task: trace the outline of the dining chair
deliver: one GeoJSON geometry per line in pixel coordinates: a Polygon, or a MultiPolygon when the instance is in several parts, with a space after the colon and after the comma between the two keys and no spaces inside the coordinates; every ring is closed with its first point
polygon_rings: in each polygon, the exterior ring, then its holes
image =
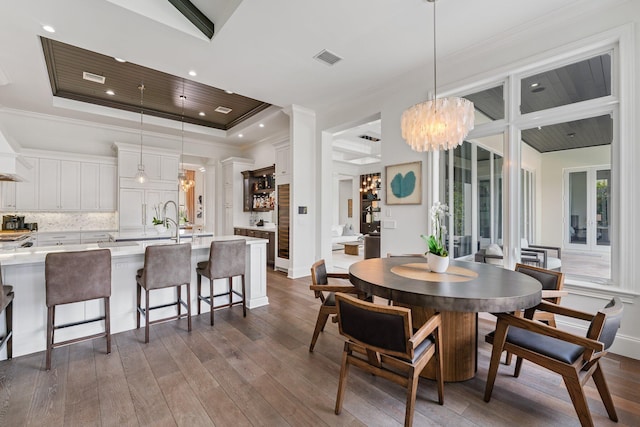
{"type": "Polygon", "coordinates": [[[406,388],[405,426],[412,426],[417,389],[420,374],[429,361],[435,358],[436,367],[435,372],[439,404],[444,405],[444,382],[442,373],[443,363],[441,341],[441,316],[438,312],[415,332],[413,330],[411,310],[403,307],[390,307],[367,302],[342,293],[336,293],[337,314],[340,334],[347,339],[344,345],[335,410],[335,414],[340,414],[344,398],[348,373],[351,364],[369,373],[389,380],[406,388]]]}
{"type": "MultiPolygon", "coordinates": [[[[562,296],[566,296],[568,293],[562,290],[564,282],[564,274],[560,272],[525,264],[517,263],[514,270],[534,278],[540,282],[542,286],[542,298],[555,304],[559,305],[562,296]]],[[[556,327],[555,314],[548,312],[538,311],[534,313],[533,320],[541,321],[553,327],[556,327]]],[[[511,361],[511,354],[507,351],[505,360],[505,364],[509,365],[511,361]]],[[[516,311],[515,315],[522,317],[523,311],[516,311]]],[[[522,364],[522,359],[518,358],[516,364],[522,364]]]]}
{"type": "MultiPolygon", "coordinates": [[[[606,383],[600,360],[607,352],[614,340],[622,319],[623,305],[619,297],[615,297],[603,308],[594,315],[554,304],[544,300],[536,307],[526,310],[523,318],[507,313],[497,313],[496,330],[485,336],[485,340],[493,345],[484,398],[486,402],[490,400],[498,369],[501,352],[507,351],[561,375],[582,426],[594,426],[583,387],[589,378],[593,379],[610,419],[614,421],[618,420],[614,404],[606,383]],[[589,322],[586,337],[563,331],[532,319],[535,311],[544,311],[589,322]]],[[[516,365],[513,377],[519,377],[520,366],[516,365]]]]}
{"type": "Polygon", "coordinates": [[[350,278],[348,273],[327,273],[324,259],[320,259],[311,266],[311,275],[312,283],[310,286],[310,290],[314,291],[315,297],[321,300],[321,306],[317,318],[312,340],[309,348],[309,352],[313,352],[315,345],[321,331],[323,331],[329,316],[337,314],[337,310],[335,304],[335,292],[340,292],[356,294],[363,297],[364,293],[349,283],[343,283],[350,278]],[[342,279],[342,283],[334,283],[337,281],[329,279],[342,279]]]}

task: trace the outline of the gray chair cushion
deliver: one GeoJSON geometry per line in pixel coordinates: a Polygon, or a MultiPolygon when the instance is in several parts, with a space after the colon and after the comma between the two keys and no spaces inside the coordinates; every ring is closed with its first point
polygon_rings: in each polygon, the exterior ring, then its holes
{"type": "MultiPolygon", "coordinates": [[[[557,360],[570,364],[577,360],[581,356],[585,349],[581,346],[577,345],[555,338],[543,335],[519,328],[510,326],[507,336],[506,341],[513,344],[550,357],[557,360]]],[[[489,334],[492,338],[496,331],[489,334]]]]}

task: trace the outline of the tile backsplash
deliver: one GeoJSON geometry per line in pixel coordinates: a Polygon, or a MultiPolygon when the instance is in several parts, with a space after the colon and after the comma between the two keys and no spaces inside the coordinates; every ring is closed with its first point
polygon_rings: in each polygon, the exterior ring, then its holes
{"type": "Polygon", "coordinates": [[[115,212],[2,212],[2,214],[24,216],[26,223],[38,222],[38,231],[45,232],[95,230],[118,230],[117,215],[115,212]]]}

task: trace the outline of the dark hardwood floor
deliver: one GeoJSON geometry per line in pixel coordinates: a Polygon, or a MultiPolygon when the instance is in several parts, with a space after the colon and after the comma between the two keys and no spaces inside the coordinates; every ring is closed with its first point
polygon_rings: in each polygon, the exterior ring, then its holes
{"type": "MultiPolygon", "coordinates": [[[[192,333],[186,333],[186,320],[151,326],[151,343],[144,345],[144,329],[114,335],[112,353],[106,356],[104,339],[54,349],[52,371],[44,371],[44,352],[0,362],[0,426],[44,425],[49,426],[204,425],[263,426],[346,425],[401,425],[404,419],[404,390],[396,385],[352,368],[342,414],[336,417],[334,410],[342,343],[335,324],[328,324],[318,341],[313,354],[308,349],[319,305],[308,288],[309,279],[289,280],[280,273],[268,272],[269,306],[251,310],[244,319],[240,307],[217,311],[214,328],[209,326],[208,313],[195,318],[192,333]]],[[[445,405],[439,407],[434,383],[422,379],[418,392],[414,425],[489,426],[578,426],[578,420],[560,377],[525,363],[520,379],[512,378],[513,366],[501,366],[491,402],[482,401],[489,358],[490,347],[481,340],[479,347],[479,368],[475,378],[466,382],[445,384],[445,405]]],[[[592,382],[586,387],[596,426],[640,425],[640,361],[611,355],[602,362],[620,419],[617,424],[609,420],[592,382]]],[[[483,321],[480,325],[481,337],[491,329],[491,322],[483,321]]]]}

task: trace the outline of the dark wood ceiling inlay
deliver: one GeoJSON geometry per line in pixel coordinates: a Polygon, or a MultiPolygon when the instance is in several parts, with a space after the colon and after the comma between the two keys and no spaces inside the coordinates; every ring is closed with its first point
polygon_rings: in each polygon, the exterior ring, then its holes
{"type": "Polygon", "coordinates": [[[184,116],[185,122],[225,130],[229,129],[270,106],[270,104],[236,94],[228,94],[224,90],[209,86],[127,62],[121,63],[111,57],[41,37],[44,55],[54,96],[135,112],[140,112],[140,93],[138,87],[142,81],[145,87],[144,96],[144,114],[180,121],[182,116],[182,105],[180,97],[184,93],[186,97],[184,116]],[[102,84],[83,79],[83,71],[106,77],[106,82],[102,84]],[[220,106],[232,109],[231,113],[225,114],[213,111],[220,106]],[[116,95],[107,95],[106,90],[113,90],[116,95]],[[199,112],[205,112],[205,117],[200,116],[199,112]]]}
{"type": "Polygon", "coordinates": [[[564,150],[574,149],[611,144],[613,137],[613,119],[608,115],[604,115],[596,117],[568,122],[543,127],[524,130],[522,132],[522,140],[541,153],[564,150]]]}

